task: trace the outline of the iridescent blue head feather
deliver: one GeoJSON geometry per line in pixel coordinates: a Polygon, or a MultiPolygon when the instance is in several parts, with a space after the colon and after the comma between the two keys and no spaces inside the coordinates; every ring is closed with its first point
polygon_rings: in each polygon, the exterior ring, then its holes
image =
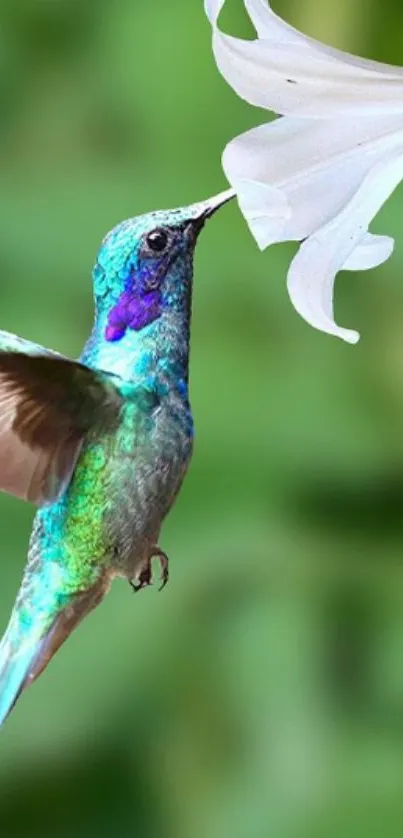
{"type": "Polygon", "coordinates": [[[156,321],[164,313],[187,313],[190,305],[194,250],[198,235],[206,220],[223,204],[232,198],[234,193],[230,190],[211,199],[180,209],[154,212],[130,219],[120,224],[107,235],[102,244],[94,271],[94,290],[97,313],[103,315],[105,340],[109,342],[120,341],[129,329],[139,332],[156,321]]]}

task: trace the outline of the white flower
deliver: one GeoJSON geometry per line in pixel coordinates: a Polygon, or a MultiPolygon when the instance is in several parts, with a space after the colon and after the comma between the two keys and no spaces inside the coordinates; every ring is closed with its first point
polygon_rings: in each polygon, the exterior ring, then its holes
{"type": "Polygon", "coordinates": [[[360,338],[357,332],[337,327],[333,315],[333,294],[335,275],[340,269],[362,270],[378,266],[392,254],[394,239],[368,234],[369,224],[403,177],[403,69],[359,58],[329,47],[300,33],[275,15],[265,0],[243,0],[258,35],[256,40],[248,41],[226,35],[218,29],[217,19],[225,0],[205,0],[206,11],[213,28],[213,47],[219,70],[237,93],[251,104],[273,110],[282,117],[252,130],[231,141],[223,153],[223,164],[226,175],[237,193],[241,209],[258,244],[262,249],[273,243],[288,240],[303,241],[288,273],[288,288],[293,306],[314,327],[354,343],[360,338]]]}

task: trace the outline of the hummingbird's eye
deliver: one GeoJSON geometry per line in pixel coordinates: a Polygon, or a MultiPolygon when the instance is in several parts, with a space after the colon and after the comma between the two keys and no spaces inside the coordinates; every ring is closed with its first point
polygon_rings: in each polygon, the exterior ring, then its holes
{"type": "Polygon", "coordinates": [[[168,231],[162,228],[155,229],[146,236],[146,244],[149,250],[155,253],[161,254],[167,247],[170,240],[170,236],[168,231]]]}

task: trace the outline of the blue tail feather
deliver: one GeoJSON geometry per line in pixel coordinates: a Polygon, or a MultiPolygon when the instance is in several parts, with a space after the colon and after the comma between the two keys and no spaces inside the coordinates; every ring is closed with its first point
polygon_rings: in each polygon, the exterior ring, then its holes
{"type": "Polygon", "coordinates": [[[109,587],[111,579],[106,575],[99,578],[95,584],[87,590],[79,592],[60,611],[55,607],[55,603],[51,602],[51,608],[31,614],[32,623],[29,627],[21,625],[18,605],[14,611],[0,645],[0,726],[9,714],[22,691],[33,682],[45,668],[55,653],[86,614],[99,604],[109,587]]]}
{"type": "Polygon", "coordinates": [[[4,722],[14,705],[25,685],[26,681],[33,669],[43,646],[44,638],[40,637],[30,644],[26,637],[21,643],[16,642],[17,638],[13,636],[15,629],[11,622],[0,644],[0,725],[4,722]]]}

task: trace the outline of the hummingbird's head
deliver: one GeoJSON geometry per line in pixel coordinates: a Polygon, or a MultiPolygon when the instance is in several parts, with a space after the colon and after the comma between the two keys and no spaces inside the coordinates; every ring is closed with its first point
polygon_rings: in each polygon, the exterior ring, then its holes
{"type": "Polygon", "coordinates": [[[119,341],[128,329],[140,331],[155,321],[166,311],[185,312],[189,309],[190,303],[194,250],[198,236],[206,220],[235,195],[232,189],[208,200],[180,209],[153,212],[124,221],[107,234],[102,244],[94,271],[94,290],[97,309],[106,315],[105,337],[107,341],[119,341]]]}

